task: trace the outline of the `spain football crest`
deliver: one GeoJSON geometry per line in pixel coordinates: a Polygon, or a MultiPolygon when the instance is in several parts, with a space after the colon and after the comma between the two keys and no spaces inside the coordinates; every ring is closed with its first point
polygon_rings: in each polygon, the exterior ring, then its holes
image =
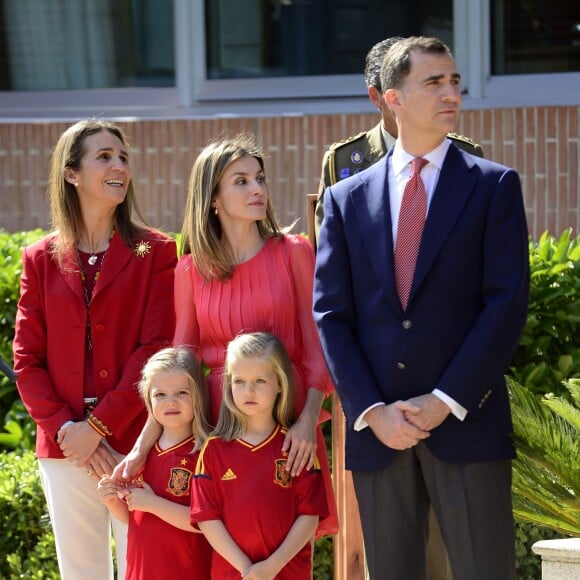
{"type": "Polygon", "coordinates": [[[292,478],[290,473],[286,469],[286,459],[275,459],[275,467],[276,465],[274,483],[284,488],[291,487],[292,483],[292,478]]]}
{"type": "Polygon", "coordinates": [[[171,469],[171,476],[166,491],[176,496],[190,495],[190,481],[191,483],[192,472],[186,469],[177,467],[171,469]]]}

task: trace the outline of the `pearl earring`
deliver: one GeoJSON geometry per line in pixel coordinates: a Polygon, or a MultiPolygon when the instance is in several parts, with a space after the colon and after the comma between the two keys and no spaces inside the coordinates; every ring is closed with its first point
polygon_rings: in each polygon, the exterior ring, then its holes
{"type": "Polygon", "coordinates": [[[214,208],[214,213],[217,217],[218,213],[218,208],[216,205],[214,208]]]}

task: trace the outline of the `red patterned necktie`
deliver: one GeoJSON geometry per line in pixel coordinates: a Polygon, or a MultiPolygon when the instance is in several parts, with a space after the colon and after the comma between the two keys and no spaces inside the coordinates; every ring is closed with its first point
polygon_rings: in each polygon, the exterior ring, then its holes
{"type": "Polygon", "coordinates": [[[406,309],[415,271],[415,267],[425,221],[427,206],[427,198],[424,183],[420,176],[421,169],[428,164],[427,160],[419,157],[412,160],[412,175],[405,186],[399,216],[394,258],[395,276],[397,291],[403,310],[406,309]]]}

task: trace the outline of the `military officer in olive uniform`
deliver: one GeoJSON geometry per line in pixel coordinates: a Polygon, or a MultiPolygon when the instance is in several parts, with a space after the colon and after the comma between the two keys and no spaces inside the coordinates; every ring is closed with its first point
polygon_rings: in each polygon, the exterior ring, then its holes
{"type": "MultiPolygon", "coordinates": [[[[334,144],[324,154],[322,165],[322,172],[315,212],[315,236],[317,241],[323,216],[323,197],[325,188],[367,168],[382,158],[394,144],[398,133],[396,123],[383,98],[380,76],[381,66],[385,55],[389,48],[402,37],[391,37],[374,45],[367,54],[365,65],[365,79],[369,99],[381,114],[381,120],[374,128],[334,144]]],[[[433,513],[430,513],[430,533],[428,543],[428,568],[429,580],[448,580],[452,578],[445,547],[439,528],[433,513]]],[[[447,136],[459,147],[472,154],[483,157],[482,147],[463,135],[451,133],[447,136]]]]}
{"type": "MultiPolygon", "coordinates": [[[[380,80],[380,71],[384,56],[389,48],[401,38],[397,37],[391,37],[374,45],[366,56],[365,77],[369,99],[381,114],[381,121],[372,129],[331,145],[324,155],[322,163],[322,172],[315,212],[315,234],[317,239],[323,215],[323,197],[325,188],[343,179],[361,171],[369,167],[383,157],[394,144],[397,136],[397,128],[393,115],[389,110],[383,98],[380,80]]],[[[482,147],[466,137],[452,133],[447,136],[459,147],[475,155],[483,157],[482,147]]]]}

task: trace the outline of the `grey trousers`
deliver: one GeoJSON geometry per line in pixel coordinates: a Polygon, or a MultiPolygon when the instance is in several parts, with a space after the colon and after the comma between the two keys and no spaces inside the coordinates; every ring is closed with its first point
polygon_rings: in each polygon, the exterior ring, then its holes
{"type": "Polygon", "coordinates": [[[353,478],[360,511],[368,569],[371,580],[423,580],[427,579],[426,564],[426,551],[430,505],[436,515],[446,547],[454,580],[515,580],[515,554],[513,520],[511,502],[511,461],[495,461],[460,464],[446,463],[435,458],[423,441],[413,448],[400,452],[392,463],[384,470],[373,472],[353,472],[353,478]]]}

